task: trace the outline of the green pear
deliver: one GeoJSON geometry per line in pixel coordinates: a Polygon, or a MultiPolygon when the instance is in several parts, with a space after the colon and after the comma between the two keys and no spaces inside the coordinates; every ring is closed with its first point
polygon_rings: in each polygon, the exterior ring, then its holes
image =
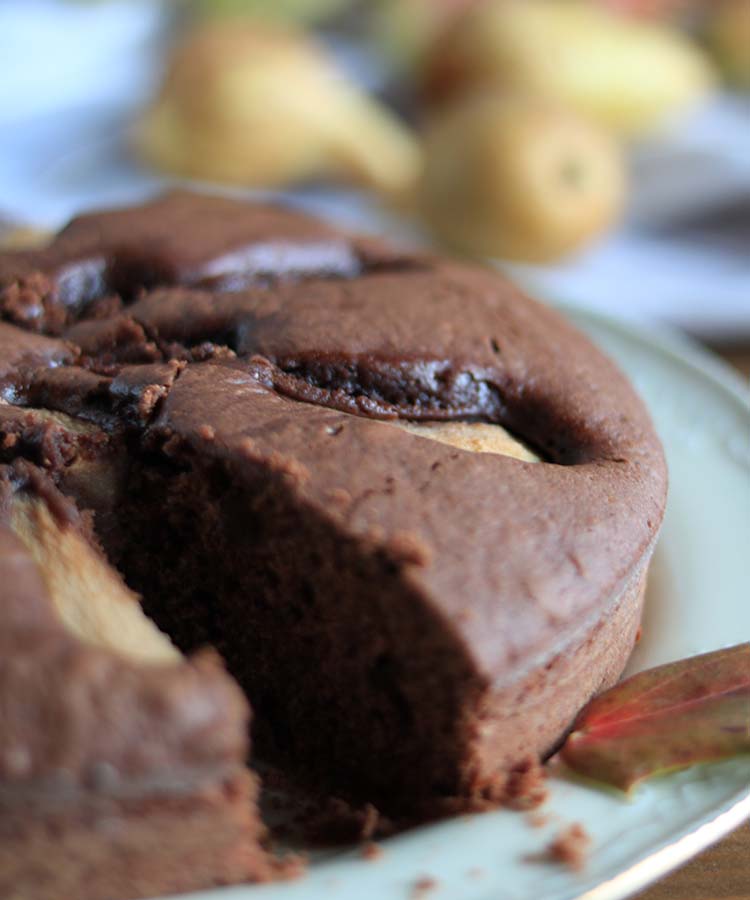
{"type": "Polygon", "coordinates": [[[707,27],[709,44],[727,81],[732,85],[750,91],[750,0],[721,0],[712,6],[707,27]]]}
{"type": "Polygon", "coordinates": [[[246,16],[261,21],[298,23],[302,24],[313,23],[325,20],[343,11],[346,7],[351,5],[352,0],[190,0],[189,6],[199,14],[207,18],[221,16],[246,16]]]}
{"type": "Polygon", "coordinates": [[[470,7],[481,0],[375,0],[368,7],[370,31],[377,46],[397,70],[410,72],[420,65],[434,40],[454,21],[470,7]]]}

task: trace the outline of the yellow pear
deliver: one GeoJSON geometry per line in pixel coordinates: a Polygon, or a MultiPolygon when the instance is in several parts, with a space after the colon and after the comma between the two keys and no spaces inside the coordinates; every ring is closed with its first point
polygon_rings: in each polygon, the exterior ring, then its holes
{"type": "Polygon", "coordinates": [[[624,167],[618,144],[605,132],[569,111],[538,97],[480,92],[436,113],[427,127],[425,138],[425,167],[419,196],[425,221],[442,241],[469,254],[539,262],[551,261],[583,246],[611,226],[622,209],[625,185],[624,167]]]}
{"type": "Polygon", "coordinates": [[[624,135],[631,135],[647,130],[702,98],[713,83],[713,71],[703,52],[672,28],[619,15],[588,0],[488,0],[472,8],[435,44],[425,70],[425,90],[433,102],[488,83],[553,99],[624,135]]]}
{"type": "Polygon", "coordinates": [[[317,44],[297,32],[240,21],[223,21],[199,27],[175,50],[159,95],[137,126],[134,144],[148,163],[183,176],[239,183],[250,186],[277,187],[315,179],[339,179],[396,196],[409,193],[418,175],[421,161],[419,146],[410,131],[390,112],[347,81],[317,44]]]}

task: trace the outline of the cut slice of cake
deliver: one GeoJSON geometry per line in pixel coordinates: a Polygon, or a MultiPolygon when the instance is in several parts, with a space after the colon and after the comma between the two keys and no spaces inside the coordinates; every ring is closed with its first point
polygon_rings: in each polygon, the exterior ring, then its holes
{"type": "Polygon", "coordinates": [[[140,610],[138,600],[97,550],[86,522],[39,469],[20,461],[0,467],[0,615],[0,897],[40,900],[111,900],[122,897],[145,897],[242,881],[271,879],[279,868],[262,844],[264,831],[255,807],[257,780],[247,767],[249,709],[244,698],[210,650],[186,660],[140,610]]]}

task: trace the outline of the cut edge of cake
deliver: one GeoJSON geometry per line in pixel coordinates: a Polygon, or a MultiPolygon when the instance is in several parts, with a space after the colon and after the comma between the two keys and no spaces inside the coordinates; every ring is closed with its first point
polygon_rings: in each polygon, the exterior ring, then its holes
{"type": "Polygon", "coordinates": [[[6,620],[0,639],[0,679],[4,690],[0,735],[0,896],[52,900],[71,895],[84,900],[109,900],[112,896],[142,897],[240,882],[265,881],[293,873],[295,867],[272,856],[257,808],[258,778],[246,766],[249,714],[246,702],[211,650],[185,658],[141,611],[139,601],[102,556],[84,519],[39,468],[20,461],[0,467],[0,570],[7,587],[3,601],[6,620]]]}

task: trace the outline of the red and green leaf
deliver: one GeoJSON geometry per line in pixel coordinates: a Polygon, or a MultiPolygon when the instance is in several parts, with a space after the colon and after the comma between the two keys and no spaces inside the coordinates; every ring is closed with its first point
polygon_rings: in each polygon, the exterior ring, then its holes
{"type": "Polygon", "coordinates": [[[628,791],[640,781],[653,775],[699,763],[711,762],[750,752],[750,643],[683,660],[639,673],[596,698],[580,713],[559,755],[567,766],[582,776],[628,791]]]}

